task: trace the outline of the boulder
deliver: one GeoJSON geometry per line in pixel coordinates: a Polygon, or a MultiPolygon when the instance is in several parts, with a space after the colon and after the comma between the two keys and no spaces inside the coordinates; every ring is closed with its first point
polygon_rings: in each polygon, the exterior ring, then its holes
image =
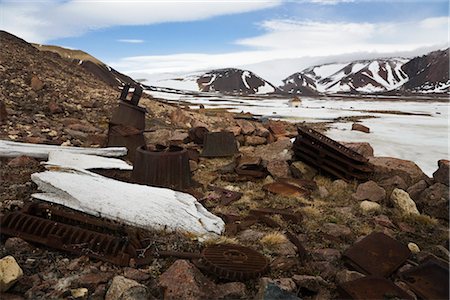
{"type": "Polygon", "coordinates": [[[395,176],[387,178],[378,182],[378,185],[385,189],[387,195],[390,195],[395,188],[398,188],[406,191],[408,187],[406,183],[403,179],[403,178],[397,175],[395,175],[395,176]]]}
{"type": "Polygon", "coordinates": [[[272,178],[285,178],[290,176],[289,164],[285,161],[278,160],[268,161],[267,168],[268,172],[274,177],[272,178]]]}
{"type": "Polygon", "coordinates": [[[379,186],[376,182],[372,181],[368,181],[366,182],[358,185],[356,192],[356,193],[352,194],[352,198],[359,201],[364,200],[368,200],[374,202],[382,202],[386,197],[386,193],[385,189],[379,186]]]}
{"type": "Polygon", "coordinates": [[[23,272],[13,256],[7,256],[0,259],[0,292],[4,292],[6,291],[23,276],[23,272]]]}
{"type": "Polygon", "coordinates": [[[311,180],[314,178],[317,173],[317,170],[301,161],[296,161],[291,164],[290,169],[292,174],[295,178],[311,180]]]}
{"type": "Polygon", "coordinates": [[[398,209],[403,213],[407,215],[414,214],[414,215],[418,215],[420,214],[417,208],[415,203],[410,197],[408,193],[403,190],[399,189],[394,189],[392,193],[390,198],[394,206],[398,209]]]}
{"type": "Polygon", "coordinates": [[[408,187],[416,183],[421,180],[429,178],[426,175],[414,162],[390,157],[370,157],[369,161],[374,167],[374,175],[375,181],[380,181],[397,175],[403,179],[408,187]]]}
{"type": "Polygon", "coordinates": [[[375,202],[365,200],[360,203],[360,208],[363,214],[368,214],[373,212],[377,212],[381,210],[381,205],[375,202]]]}
{"type": "Polygon", "coordinates": [[[187,300],[198,299],[210,299],[214,298],[215,288],[215,284],[208,279],[191,263],[185,260],[176,260],[158,279],[159,284],[164,290],[164,299],[183,299],[187,300]]]}
{"type": "Polygon", "coordinates": [[[258,122],[254,122],[256,123],[253,123],[256,129],[255,132],[256,135],[259,136],[267,138],[270,134],[270,131],[266,128],[260,123],[258,122]]]}
{"type": "Polygon", "coordinates": [[[370,133],[370,128],[361,124],[357,123],[353,123],[352,126],[352,130],[357,131],[363,132],[366,133],[370,133]]]}
{"type": "Polygon", "coordinates": [[[126,278],[122,276],[115,276],[112,281],[111,285],[108,290],[105,296],[105,300],[146,300],[150,299],[151,295],[147,287],[133,280],[126,278]]]}
{"type": "Polygon", "coordinates": [[[251,154],[253,156],[257,156],[261,157],[264,161],[268,162],[274,160],[285,160],[283,161],[291,160],[293,155],[292,146],[292,142],[289,140],[280,140],[273,143],[256,147],[251,154]]]}
{"type": "Polygon", "coordinates": [[[443,184],[447,186],[449,186],[449,167],[450,169],[449,162],[450,164],[449,160],[445,160],[443,159],[438,161],[438,170],[433,173],[433,177],[435,181],[435,182],[443,184]]]}
{"type": "Polygon", "coordinates": [[[419,198],[422,192],[428,187],[428,183],[424,180],[420,180],[420,181],[411,186],[407,189],[407,191],[411,198],[415,201],[419,201],[419,198]]]}
{"type": "Polygon", "coordinates": [[[374,156],[374,150],[372,146],[369,143],[365,142],[341,142],[341,144],[365,157],[370,157],[374,156]]]}
{"type": "Polygon", "coordinates": [[[417,202],[417,205],[421,211],[421,212],[434,217],[447,220],[449,219],[449,187],[441,183],[436,183],[426,189],[421,193],[417,202]]]}

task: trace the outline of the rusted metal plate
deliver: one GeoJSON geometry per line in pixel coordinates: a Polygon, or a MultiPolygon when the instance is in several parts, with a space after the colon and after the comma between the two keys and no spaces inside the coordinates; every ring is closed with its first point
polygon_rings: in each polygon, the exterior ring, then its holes
{"type": "Polygon", "coordinates": [[[234,281],[241,281],[259,277],[268,270],[268,260],[260,253],[250,248],[238,245],[228,244],[220,244],[206,247],[202,252],[201,262],[209,273],[212,273],[221,278],[234,281]]]}
{"type": "Polygon", "coordinates": [[[266,177],[267,173],[262,165],[262,161],[261,157],[246,156],[242,156],[237,159],[237,164],[235,170],[236,173],[240,175],[248,176],[258,178],[266,177]]]}
{"type": "Polygon", "coordinates": [[[382,277],[388,277],[402,265],[404,264],[409,257],[411,253],[407,246],[380,232],[373,232],[352,246],[344,252],[343,257],[346,262],[358,271],[370,275],[382,277]]]}
{"type": "Polygon", "coordinates": [[[139,147],[136,152],[135,159],[133,166],[132,179],[137,183],[154,186],[165,187],[180,190],[188,189],[193,185],[189,165],[189,159],[187,150],[178,146],[173,145],[166,147],[159,145],[151,150],[145,146],[139,147]]]}
{"type": "Polygon", "coordinates": [[[190,140],[196,144],[201,145],[203,145],[204,139],[207,134],[210,131],[205,127],[193,127],[195,128],[191,128],[188,132],[190,140]]]}
{"type": "Polygon", "coordinates": [[[414,293],[415,293],[422,299],[449,299],[449,272],[448,263],[443,264],[433,260],[428,260],[422,264],[400,274],[400,277],[404,280],[414,293]]]}
{"type": "Polygon", "coordinates": [[[339,299],[359,299],[363,300],[370,299],[413,299],[413,297],[394,284],[393,282],[384,278],[376,277],[368,276],[370,277],[364,277],[351,281],[343,283],[338,286],[338,291],[340,295],[339,299]]]}
{"type": "Polygon", "coordinates": [[[211,132],[206,135],[204,141],[204,147],[201,156],[206,157],[227,157],[232,156],[237,153],[238,153],[238,149],[236,140],[233,133],[223,131],[225,132],[211,132]]]}
{"type": "Polygon", "coordinates": [[[220,205],[228,205],[234,202],[239,200],[242,196],[243,194],[241,193],[218,187],[214,187],[210,186],[209,189],[210,189],[219,195],[219,201],[220,205]]]}
{"type": "Polygon", "coordinates": [[[131,257],[135,255],[136,251],[134,247],[130,244],[127,238],[119,237],[90,230],[30,215],[20,212],[14,212],[6,214],[2,217],[1,222],[2,234],[12,236],[16,236],[28,241],[38,243],[56,249],[73,253],[80,255],[86,255],[98,259],[106,261],[123,266],[127,266],[131,257]]]}
{"type": "Polygon", "coordinates": [[[298,158],[334,176],[348,180],[354,179],[363,180],[369,178],[373,171],[373,167],[368,163],[368,159],[356,152],[333,140],[310,128],[303,126],[298,126],[298,135],[294,143],[293,148],[295,153],[298,158]]]}
{"type": "Polygon", "coordinates": [[[133,105],[128,102],[120,101],[118,106],[113,112],[110,122],[115,125],[123,125],[130,126],[136,128],[140,130],[145,130],[145,115],[147,111],[145,108],[133,105]]]}
{"type": "Polygon", "coordinates": [[[307,190],[294,185],[288,184],[284,182],[273,182],[275,183],[270,183],[263,186],[263,189],[269,192],[287,197],[307,197],[310,195],[310,191],[307,190]]]}

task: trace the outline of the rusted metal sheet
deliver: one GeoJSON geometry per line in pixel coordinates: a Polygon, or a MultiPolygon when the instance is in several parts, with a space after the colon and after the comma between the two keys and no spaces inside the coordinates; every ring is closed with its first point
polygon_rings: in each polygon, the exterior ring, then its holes
{"type": "Polygon", "coordinates": [[[139,147],[136,152],[132,175],[132,180],[137,183],[154,186],[165,187],[180,190],[188,189],[193,185],[189,165],[189,159],[187,150],[181,147],[172,145],[168,147],[159,145],[151,149],[145,146],[139,147]]]}
{"type": "Polygon", "coordinates": [[[308,197],[311,193],[309,190],[293,185],[283,182],[274,182],[264,185],[263,188],[264,190],[272,193],[281,195],[287,197],[308,197]]]}
{"type": "Polygon", "coordinates": [[[237,159],[237,164],[235,170],[236,173],[240,175],[248,176],[256,178],[260,178],[264,177],[268,174],[262,164],[262,160],[261,157],[246,156],[242,156],[237,159]]]}
{"type": "Polygon", "coordinates": [[[388,277],[402,265],[404,264],[409,257],[411,253],[407,246],[380,232],[373,232],[352,246],[344,252],[343,257],[346,262],[355,269],[360,272],[370,275],[382,277],[388,277]]]}
{"type": "Polygon", "coordinates": [[[219,195],[219,201],[220,205],[228,205],[234,202],[239,200],[242,196],[243,194],[239,192],[237,192],[222,188],[209,186],[208,188],[213,191],[219,195]]]}
{"type": "Polygon", "coordinates": [[[370,277],[364,277],[351,281],[343,283],[338,286],[338,291],[340,296],[339,299],[358,299],[362,300],[371,299],[413,299],[413,297],[404,291],[389,280],[384,278],[376,277],[368,276],[370,277]]]}
{"type": "Polygon", "coordinates": [[[118,107],[114,110],[111,118],[109,123],[116,125],[124,125],[133,127],[140,130],[145,130],[145,115],[147,111],[146,109],[142,107],[136,106],[128,102],[120,101],[118,107]]]}
{"type": "Polygon", "coordinates": [[[238,149],[236,140],[232,132],[228,132],[222,131],[224,132],[211,132],[206,135],[204,141],[204,147],[201,156],[206,157],[227,157],[232,156],[237,153],[238,153],[238,149]]]}
{"type": "Polygon", "coordinates": [[[407,284],[411,289],[415,293],[422,299],[449,299],[449,268],[448,263],[436,261],[431,259],[418,266],[404,272],[399,275],[407,284]]]}
{"type": "Polygon", "coordinates": [[[190,140],[196,144],[201,145],[203,145],[204,139],[207,134],[210,131],[205,127],[193,127],[195,128],[191,128],[188,132],[190,140]]]}
{"type": "Polygon", "coordinates": [[[354,179],[363,180],[369,178],[373,172],[373,168],[365,157],[339,143],[312,129],[305,126],[298,126],[298,135],[293,146],[296,156],[300,159],[334,176],[348,180],[354,179]]]}
{"type": "Polygon", "coordinates": [[[134,161],[135,156],[137,148],[145,145],[145,138],[143,134],[143,131],[131,126],[119,125],[112,125],[111,122],[109,126],[108,135],[107,146],[113,147],[114,146],[119,146],[126,147],[128,151],[126,157],[132,161],[134,161]]]}
{"type": "Polygon", "coordinates": [[[129,265],[129,259],[135,255],[136,250],[130,243],[127,238],[110,235],[62,223],[47,219],[34,216],[20,212],[12,212],[3,216],[1,222],[2,234],[12,236],[16,236],[28,241],[38,243],[56,249],[73,253],[80,255],[86,255],[91,257],[123,266],[129,265]]]}

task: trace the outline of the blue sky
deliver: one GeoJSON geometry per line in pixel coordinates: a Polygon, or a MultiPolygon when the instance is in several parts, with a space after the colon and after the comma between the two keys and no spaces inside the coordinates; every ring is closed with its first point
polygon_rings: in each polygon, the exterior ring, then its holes
{"type": "Polygon", "coordinates": [[[263,60],[320,55],[343,54],[354,51],[379,52],[411,51],[423,47],[441,46],[448,42],[448,23],[449,5],[447,0],[397,1],[379,0],[369,1],[345,0],[255,1],[170,1],[135,0],[131,1],[106,0],[102,1],[72,0],[4,1],[0,2],[0,22],[1,28],[32,42],[58,45],[83,50],[106,62],[125,70],[153,69],[164,70],[193,68],[196,64],[202,67],[215,66],[231,61],[255,63],[263,60]]]}

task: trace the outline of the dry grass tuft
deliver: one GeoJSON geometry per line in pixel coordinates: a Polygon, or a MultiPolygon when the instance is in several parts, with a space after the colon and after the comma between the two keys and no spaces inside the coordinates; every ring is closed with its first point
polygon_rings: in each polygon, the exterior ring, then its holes
{"type": "Polygon", "coordinates": [[[288,240],[285,235],[279,232],[272,232],[274,233],[270,233],[264,236],[260,241],[261,244],[268,248],[272,248],[279,245],[287,242],[288,240]]]}
{"type": "Polygon", "coordinates": [[[232,238],[224,236],[220,236],[216,238],[211,238],[205,241],[205,245],[226,244],[239,244],[238,240],[236,238],[232,238]]]}

